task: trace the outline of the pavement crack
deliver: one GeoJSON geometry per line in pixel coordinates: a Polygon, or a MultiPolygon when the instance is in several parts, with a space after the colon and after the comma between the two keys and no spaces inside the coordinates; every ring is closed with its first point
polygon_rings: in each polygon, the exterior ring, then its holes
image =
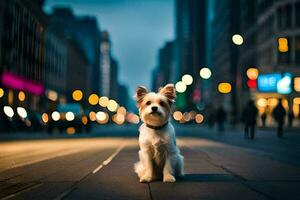
{"type": "Polygon", "coordinates": [[[151,189],[150,183],[146,184],[148,185],[149,192],[150,200],[153,200],[153,197],[151,189]]]}

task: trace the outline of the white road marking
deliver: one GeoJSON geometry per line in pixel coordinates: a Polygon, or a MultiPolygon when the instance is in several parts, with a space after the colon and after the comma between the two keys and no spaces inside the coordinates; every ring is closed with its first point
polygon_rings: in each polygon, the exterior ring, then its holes
{"type": "Polygon", "coordinates": [[[96,168],[94,169],[92,173],[94,174],[96,173],[105,166],[109,164],[114,158],[115,157],[116,157],[119,152],[125,147],[125,144],[121,145],[117,150],[116,148],[115,152],[111,155],[96,168]]]}

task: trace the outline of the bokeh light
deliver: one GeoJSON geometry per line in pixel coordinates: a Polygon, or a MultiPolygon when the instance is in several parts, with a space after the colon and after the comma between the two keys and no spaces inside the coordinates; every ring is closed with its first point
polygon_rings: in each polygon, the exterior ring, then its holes
{"type": "Polygon", "coordinates": [[[90,121],[96,121],[96,113],[93,111],[92,110],[89,114],[89,117],[90,121]]]}
{"type": "Polygon", "coordinates": [[[183,117],[182,112],[178,111],[175,111],[173,114],[173,118],[178,121],[180,121],[182,118],[183,117]]]}
{"type": "Polygon", "coordinates": [[[84,115],[81,119],[82,124],[87,125],[88,121],[88,118],[85,116],[84,115]]]}
{"type": "Polygon", "coordinates": [[[80,101],[83,97],[83,92],[80,90],[74,90],[72,94],[72,98],[76,101],[80,101]]]}
{"type": "Polygon", "coordinates": [[[300,77],[295,77],[294,80],[294,89],[296,92],[300,92],[300,77]]]}
{"type": "Polygon", "coordinates": [[[175,88],[177,92],[182,93],[186,91],[187,87],[182,81],[180,81],[176,83],[175,88]]]}
{"type": "Polygon", "coordinates": [[[107,107],[109,103],[109,98],[105,96],[103,96],[99,98],[99,105],[103,107],[107,107]]]}
{"type": "Polygon", "coordinates": [[[92,105],[97,105],[99,101],[99,98],[97,94],[91,94],[88,99],[89,104],[92,105]]]}
{"type": "Polygon", "coordinates": [[[60,118],[60,113],[56,111],[52,112],[51,116],[54,121],[58,121],[60,118]]]}
{"type": "Polygon", "coordinates": [[[117,110],[118,106],[117,102],[116,101],[111,99],[110,101],[109,99],[109,102],[107,106],[108,110],[112,112],[115,112],[117,110]]]}
{"type": "Polygon", "coordinates": [[[278,51],[283,53],[288,52],[289,48],[288,47],[288,39],[283,37],[279,38],[278,39],[278,51]]]}
{"type": "Polygon", "coordinates": [[[4,96],[4,91],[1,87],[0,90],[0,98],[4,96]]]}
{"type": "Polygon", "coordinates": [[[195,122],[199,124],[203,122],[204,118],[202,114],[196,114],[195,118],[195,122]]]}
{"type": "Polygon", "coordinates": [[[73,121],[75,118],[75,116],[73,112],[67,112],[65,116],[67,121],[73,121]]]}
{"type": "Polygon", "coordinates": [[[100,111],[96,113],[96,119],[100,121],[101,121],[105,120],[106,116],[105,112],[100,111]]]}
{"type": "Polygon", "coordinates": [[[259,72],[257,68],[251,68],[247,69],[247,73],[246,71],[247,77],[251,80],[256,80],[259,74],[259,72]]]}
{"type": "Polygon", "coordinates": [[[267,105],[273,107],[277,105],[278,103],[278,99],[276,98],[271,98],[267,99],[267,105]]]}
{"type": "Polygon", "coordinates": [[[193,82],[193,77],[189,74],[185,74],[184,76],[183,74],[182,81],[185,85],[191,85],[193,82]]]}
{"type": "Polygon", "coordinates": [[[210,69],[205,67],[201,69],[199,73],[200,77],[204,79],[209,79],[211,77],[211,73],[212,74],[210,69]]]}
{"type": "Polygon", "coordinates": [[[6,116],[7,116],[11,118],[14,116],[14,112],[12,108],[9,106],[5,106],[4,105],[3,110],[6,116]]]}
{"type": "Polygon", "coordinates": [[[71,134],[70,135],[74,134],[76,130],[75,129],[74,127],[68,127],[66,130],[67,134],[71,134]]]}
{"type": "Polygon", "coordinates": [[[232,40],[234,44],[238,45],[242,45],[243,43],[243,37],[242,36],[238,34],[234,34],[232,37],[232,40]]]}
{"type": "Polygon", "coordinates": [[[17,112],[20,117],[24,119],[27,117],[27,110],[26,112],[25,108],[21,107],[17,107],[17,112]]]}
{"type": "Polygon", "coordinates": [[[262,107],[266,107],[267,105],[267,100],[264,98],[259,98],[257,101],[257,106],[262,107]]]}
{"type": "Polygon", "coordinates": [[[19,101],[24,101],[26,97],[25,93],[22,91],[21,90],[18,94],[18,97],[19,101]]]}
{"type": "Polygon", "coordinates": [[[47,113],[43,113],[41,117],[43,122],[46,123],[49,121],[49,117],[47,113]]]}
{"type": "Polygon", "coordinates": [[[220,93],[224,93],[225,94],[230,93],[232,88],[231,89],[231,84],[230,83],[222,82],[224,83],[219,83],[218,86],[218,90],[220,93]]]}

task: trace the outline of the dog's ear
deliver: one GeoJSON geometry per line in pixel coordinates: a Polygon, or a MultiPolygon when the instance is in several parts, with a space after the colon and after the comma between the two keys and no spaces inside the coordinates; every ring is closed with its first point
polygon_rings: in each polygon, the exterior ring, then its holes
{"type": "Polygon", "coordinates": [[[167,97],[170,103],[174,103],[176,98],[176,92],[174,86],[174,84],[168,84],[166,85],[162,88],[159,89],[159,93],[167,97]]]}
{"type": "Polygon", "coordinates": [[[137,107],[140,107],[140,105],[143,99],[148,92],[147,88],[146,88],[142,86],[138,86],[136,89],[136,94],[135,92],[134,98],[137,102],[137,107]]]}

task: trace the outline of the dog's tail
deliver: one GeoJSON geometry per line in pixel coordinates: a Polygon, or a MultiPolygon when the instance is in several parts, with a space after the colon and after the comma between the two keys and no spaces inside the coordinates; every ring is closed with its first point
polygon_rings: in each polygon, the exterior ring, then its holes
{"type": "Polygon", "coordinates": [[[134,165],[134,170],[137,174],[140,179],[143,175],[144,173],[144,168],[143,164],[139,161],[140,162],[136,162],[134,165]]]}

